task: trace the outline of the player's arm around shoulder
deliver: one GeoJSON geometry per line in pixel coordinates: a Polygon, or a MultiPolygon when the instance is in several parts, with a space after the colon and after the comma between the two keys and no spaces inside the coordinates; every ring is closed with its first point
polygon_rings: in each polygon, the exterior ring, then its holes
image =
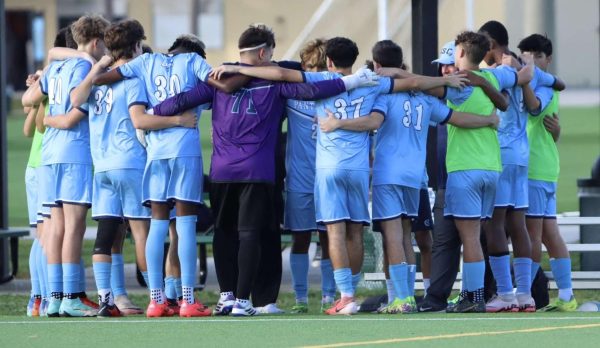
{"type": "Polygon", "coordinates": [[[351,119],[338,119],[330,110],[326,110],[327,117],[318,117],[319,125],[322,132],[329,133],[338,129],[342,129],[351,131],[362,132],[379,129],[384,120],[384,115],[379,111],[372,111],[369,115],[351,119]]]}
{"type": "Polygon", "coordinates": [[[44,126],[63,130],[70,129],[74,127],[84,118],[88,115],[88,110],[86,110],[81,107],[73,107],[66,114],[52,115],[54,116],[46,115],[44,118],[44,126]]]}
{"type": "Polygon", "coordinates": [[[96,63],[92,66],[85,78],[80,84],[71,91],[70,96],[71,103],[74,107],[78,107],[84,105],[87,101],[93,85],[93,80],[96,76],[105,71],[108,66],[112,63],[112,57],[105,55],[96,63]]]}

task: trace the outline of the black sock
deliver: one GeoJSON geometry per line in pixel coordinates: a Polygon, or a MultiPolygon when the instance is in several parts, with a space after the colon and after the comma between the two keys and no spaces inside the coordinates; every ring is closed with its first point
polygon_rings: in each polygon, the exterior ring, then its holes
{"type": "Polygon", "coordinates": [[[238,255],[238,266],[239,272],[238,276],[236,297],[240,299],[249,299],[251,291],[258,268],[260,260],[261,245],[259,239],[252,239],[248,240],[241,240],[238,255]]]}
{"type": "Polygon", "coordinates": [[[237,258],[238,250],[238,237],[236,232],[230,231],[215,231],[213,242],[213,254],[217,278],[221,292],[234,292],[237,286],[238,262],[237,258]]]}

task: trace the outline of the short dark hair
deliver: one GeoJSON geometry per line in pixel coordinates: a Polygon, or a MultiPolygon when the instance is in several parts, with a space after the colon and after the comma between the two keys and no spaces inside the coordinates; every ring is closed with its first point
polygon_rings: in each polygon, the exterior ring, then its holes
{"type": "Polygon", "coordinates": [[[249,26],[240,36],[238,42],[238,48],[240,49],[256,47],[264,44],[268,47],[273,48],[275,47],[275,41],[274,34],[271,28],[263,24],[254,24],[249,26]]]}
{"type": "Polygon", "coordinates": [[[378,42],[373,46],[372,51],[372,56],[374,61],[378,63],[383,67],[393,67],[400,68],[403,64],[403,52],[401,47],[394,42],[390,40],[383,40],[378,42]]]}
{"type": "Polygon", "coordinates": [[[471,31],[464,31],[458,35],[455,41],[455,46],[461,45],[464,50],[467,57],[473,64],[478,64],[482,61],[486,54],[490,49],[490,42],[487,36],[480,33],[476,33],[471,31]]]}
{"type": "Polygon", "coordinates": [[[53,47],[67,47],[66,42],[66,33],[68,29],[68,27],[64,27],[59,30],[55,38],[53,45],[53,47]]]}
{"type": "Polygon", "coordinates": [[[152,48],[148,45],[146,44],[142,44],[142,53],[152,53],[154,52],[152,48]]]}
{"type": "Polygon", "coordinates": [[[168,50],[169,53],[179,48],[182,51],[190,53],[198,53],[201,57],[206,58],[205,45],[197,36],[189,34],[185,34],[187,35],[182,35],[177,38],[172,45],[168,50]]]}
{"type": "Polygon", "coordinates": [[[482,26],[479,30],[480,33],[487,33],[491,39],[494,39],[499,45],[504,46],[508,46],[509,41],[508,34],[507,30],[503,24],[495,20],[491,20],[482,25],[482,26]]]}
{"type": "Polygon", "coordinates": [[[127,19],[111,25],[106,31],[104,37],[104,42],[114,61],[121,59],[128,59],[133,58],[136,46],[140,42],[145,39],[144,29],[140,22],[134,19],[127,19]]]}
{"type": "Polygon", "coordinates": [[[540,34],[533,34],[520,41],[518,47],[522,52],[526,51],[531,52],[542,52],[547,56],[551,56],[553,51],[552,45],[552,41],[545,36],[540,34]]]}
{"type": "Polygon", "coordinates": [[[355,63],[356,59],[359,54],[358,48],[355,42],[347,38],[341,37],[335,37],[328,40],[326,47],[326,56],[333,62],[336,67],[341,68],[350,68],[355,63]]]}
{"type": "Polygon", "coordinates": [[[75,41],[73,35],[72,29],[70,25],[65,29],[67,29],[65,34],[66,46],[68,48],[77,49],[78,45],[75,41]]]}

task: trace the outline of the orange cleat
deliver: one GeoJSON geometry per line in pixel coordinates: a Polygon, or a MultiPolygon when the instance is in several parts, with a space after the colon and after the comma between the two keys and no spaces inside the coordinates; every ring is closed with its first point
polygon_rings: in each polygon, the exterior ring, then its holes
{"type": "Polygon", "coordinates": [[[158,303],[154,300],[152,300],[148,306],[146,311],[146,315],[148,318],[155,317],[170,317],[174,315],[174,314],[173,310],[169,308],[169,306],[165,303],[160,304],[158,303]]]}
{"type": "Polygon", "coordinates": [[[84,294],[80,296],[80,299],[83,304],[87,306],[97,310],[100,308],[99,304],[89,299],[85,293],[84,294]]]}
{"type": "Polygon", "coordinates": [[[334,302],[333,306],[325,311],[326,314],[331,315],[347,315],[356,314],[358,309],[355,300],[354,302],[354,297],[342,297],[342,298],[334,302]]]}
{"type": "Polygon", "coordinates": [[[211,316],[211,310],[206,306],[201,303],[202,302],[196,301],[191,304],[184,300],[183,300],[180,307],[179,314],[180,317],[198,317],[211,316]]]}

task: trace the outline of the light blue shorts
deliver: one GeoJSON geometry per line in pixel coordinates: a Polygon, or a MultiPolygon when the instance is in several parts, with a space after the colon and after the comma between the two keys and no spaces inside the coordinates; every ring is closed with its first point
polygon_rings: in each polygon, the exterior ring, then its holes
{"type": "Polygon", "coordinates": [[[526,215],[528,217],[551,218],[556,218],[556,192],[557,184],[556,182],[552,182],[536,180],[529,180],[529,206],[526,215]]]}
{"type": "Polygon", "coordinates": [[[372,189],[373,209],[373,220],[388,220],[403,217],[416,218],[418,214],[420,190],[418,189],[405,186],[389,184],[390,185],[374,185],[372,189]]]}
{"type": "Polygon", "coordinates": [[[94,173],[93,193],[92,218],[97,219],[111,217],[133,219],[146,219],[150,218],[150,210],[142,204],[141,194],[142,188],[143,171],[136,169],[120,169],[94,173]]]}
{"type": "Polygon", "coordinates": [[[55,207],[60,206],[64,203],[71,204],[77,204],[90,206],[92,201],[92,184],[93,178],[92,165],[82,164],[59,163],[49,165],[51,170],[45,172],[48,176],[44,181],[44,185],[48,185],[45,197],[43,203],[46,206],[55,207]]]}
{"type": "Polygon", "coordinates": [[[343,221],[350,221],[367,225],[370,224],[370,219],[368,207],[369,189],[369,172],[365,171],[327,168],[325,169],[317,169],[315,179],[315,195],[316,221],[325,224],[343,221]]]}
{"type": "Polygon", "coordinates": [[[445,199],[444,216],[461,219],[484,219],[491,218],[493,211],[496,192],[496,186],[500,173],[495,171],[481,170],[463,170],[449,173],[446,186],[445,199]]]}
{"type": "Polygon", "coordinates": [[[324,232],[325,228],[322,224],[317,224],[316,219],[314,193],[294,192],[287,191],[286,195],[284,213],[284,229],[293,232],[310,232],[319,230],[324,232]]]}
{"type": "Polygon", "coordinates": [[[147,162],[143,177],[143,187],[142,191],[143,203],[148,206],[152,202],[164,202],[172,204],[176,201],[202,204],[202,200],[203,184],[203,175],[202,158],[198,156],[195,157],[183,157],[167,159],[152,160],[147,162]]]}
{"type": "Polygon", "coordinates": [[[25,172],[25,183],[27,200],[28,212],[29,223],[30,227],[36,227],[38,220],[38,196],[39,188],[36,169],[28,166],[25,172]]]}
{"type": "Polygon", "coordinates": [[[522,210],[527,208],[529,199],[528,194],[528,170],[527,166],[523,166],[511,164],[503,165],[503,170],[500,175],[496,189],[496,194],[494,206],[498,208],[511,208],[517,210],[522,210]]]}
{"type": "Polygon", "coordinates": [[[36,168],[36,175],[38,186],[37,206],[38,222],[43,222],[43,217],[50,218],[50,207],[43,204],[45,202],[54,202],[54,196],[55,195],[51,194],[49,177],[50,179],[52,175],[52,169],[50,165],[41,165],[36,168]]]}

